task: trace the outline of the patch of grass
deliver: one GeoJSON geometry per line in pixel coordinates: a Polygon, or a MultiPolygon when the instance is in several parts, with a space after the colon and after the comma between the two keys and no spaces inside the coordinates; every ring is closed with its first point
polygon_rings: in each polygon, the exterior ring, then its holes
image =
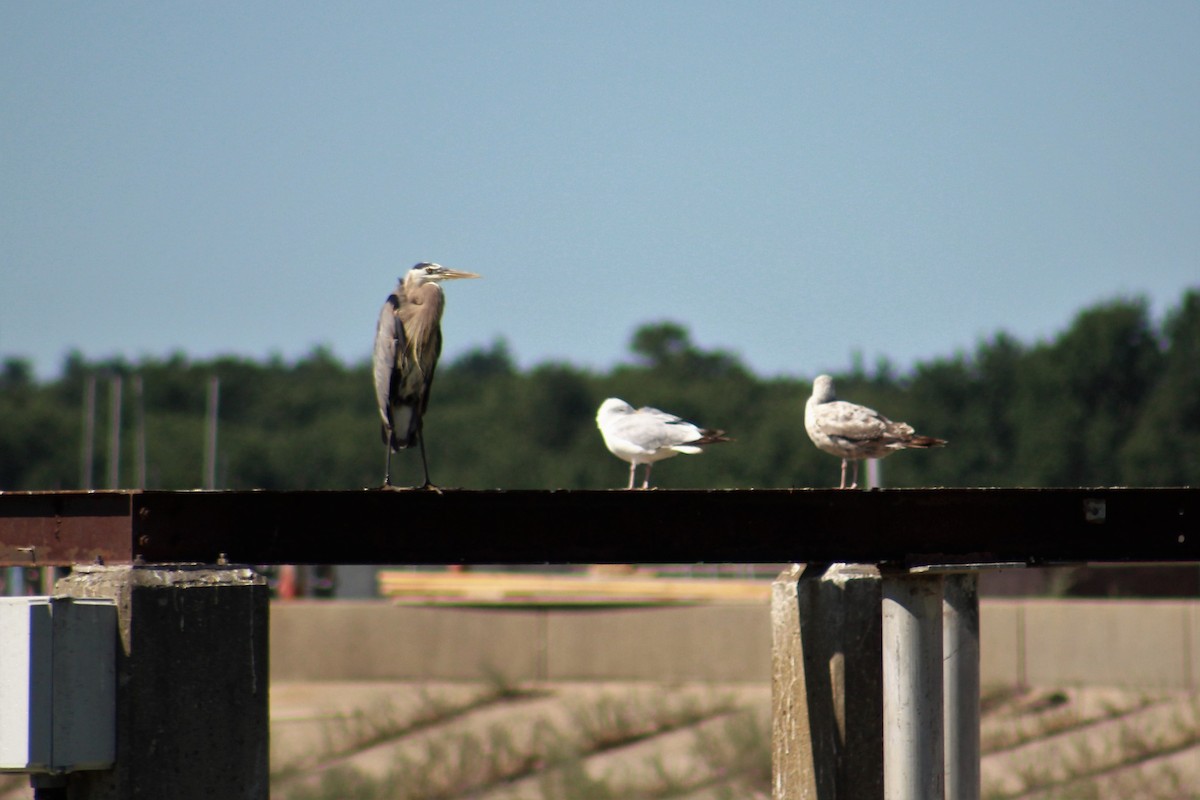
{"type": "Polygon", "coordinates": [[[698,731],[695,745],[697,754],[719,776],[727,780],[737,779],[766,792],[770,791],[772,783],[772,748],[770,722],[749,710],[743,710],[729,716],[717,731],[703,730],[698,731]]]}
{"type": "Polygon", "coordinates": [[[994,730],[981,736],[981,750],[984,755],[1015,749],[1029,743],[1123,717],[1152,705],[1155,701],[1148,697],[1141,697],[1133,705],[1121,707],[1108,703],[1100,715],[1086,716],[1070,706],[1070,698],[1065,692],[1053,691],[1039,694],[1021,708],[1022,715],[1035,715],[1034,717],[1022,716],[1021,720],[1029,720],[1023,724],[1014,723],[1013,727],[1003,730],[994,730]]]}
{"type": "Polygon", "coordinates": [[[606,694],[592,701],[574,706],[571,711],[572,724],[580,732],[584,750],[598,752],[627,745],[650,737],[693,725],[704,720],[729,713],[736,709],[736,705],[730,698],[719,698],[705,702],[693,695],[675,699],[670,695],[655,694],[648,703],[644,698],[606,694]]]}
{"type": "MultiPolygon", "coordinates": [[[[586,766],[589,757],[734,712],[737,707],[728,697],[704,700],[690,694],[679,698],[657,692],[649,697],[608,694],[574,705],[563,728],[539,719],[526,734],[518,737],[508,726],[497,724],[480,731],[450,732],[426,737],[419,747],[400,748],[385,776],[374,778],[353,771],[348,764],[331,764],[328,758],[306,770],[292,771],[273,785],[273,796],[285,800],[444,800],[504,789],[529,778],[542,800],[609,800],[613,798],[656,800],[684,795],[713,780],[709,775],[697,777],[672,772],[661,758],[650,758],[645,766],[648,779],[633,792],[627,787],[615,788],[610,777],[593,775],[586,766]],[[320,771],[320,776],[303,779],[302,772],[320,771]]],[[[409,736],[421,730],[412,724],[391,725],[376,723],[362,726],[362,739],[341,747],[340,754],[353,754],[377,743],[382,733],[409,736]]],[[[750,742],[762,743],[762,736],[745,733],[729,751],[742,760],[750,742]]],[[[749,770],[741,763],[723,768],[722,773],[741,775],[749,770]]],[[[768,784],[770,750],[764,747],[768,784]]],[[[512,695],[492,689],[487,697],[512,695]]],[[[459,716],[465,707],[457,707],[452,716],[459,716]]],[[[449,719],[444,709],[441,721],[449,719]]]]}
{"type": "Polygon", "coordinates": [[[357,709],[350,715],[329,721],[321,732],[325,744],[310,756],[271,769],[272,784],[283,784],[301,775],[315,770],[332,768],[335,763],[377,746],[441,725],[491,705],[535,698],[544,693],[493,682],[485,693],[466,702],[452,703],[422,691],[416,711],[404,712],[388,701],[367,709],[357,709]]]}
{"type": "Polygon", "coordinates": [[[32,797],[33,792],[30,786],[29,776],[24,774],[6,774],[0,773],[0,797],[32,797]]]}
{"type": "MultiPolygon", "coordinates": [[[[1130,772],[1141,765],[1200,746],[1200,698],[1193,697],[1189,704],[1174,709],[1169,726],[1151,725],[1145,718],[1124,721],[1110,736],[1097,738],[1081,734],[1068,747],[1046,748],[1045,753],[1015,770],[1022,785],[1018,791],[985,790],[985,797],[994,800],[1031,796],[1041,800],[1071,799],[1090,800],[1094,798],[1120,796],[1114,792],[1115,781],[1125,781],[1132,785],[1124,796],[1135,796],[1142,800],[1179,800],[1200,798],[1200,792],[1194,787],[1186,787],[1178,771],[1168,764],[1140,773],[1130,772]]],[[[1109,707],[1104,719],[1109,720],[1124,713],[1109,707]]],[[[1144,710],[1152,701],[1142,698],[1133,710],[1144,710]]]]}
{"type": "Polygon", "coordinates": [[[618,796],[605,780],[591,778],[581,758],[576,758],[562,762],[556,769],[542,774],[538,779],[537,783],[540,794],[540,800],[617,800],[618,796]]]}
{"type": "MultiPolygon", "coordinates": [[[[568,707],[565,722],[526,719],[524,727],[503,723],[467,730],[439,731],[434,727],[481,706],[480,700],[452,705],[431,697],[406,716],[393,709],[377,708],[356,722],[344,722],[360,740],[344,740],[340,752],[358,752],[366,743],[420,736],[399,749],[386,774],[372,777],[327,760],[272,788],[275,800],[451,800],[483,796],[524,800],[667,800],[701,792],[716,800],[743,800],[770,797],[772,778],[770,721],[725,697],[659,691],[649,695],[606,693],[568,707]],[[630,773],[622,766],[607,774],[594,757],[660,735],[693,730],[691,754],[679,762],[660,754],[651,755],[630,773]]],[[[1154,770],[1153,761],[1200,744],[1200,696],[1178,710],[1166,726],[1166,714],[1134,718],[1102,736],[1086,731],[1084,726],[1113,720],[1158,701],[1147,698],[1103,708],[1087,722],[1052,692],[1033,697],[1027,707],[1050,712],[1031,726],[1025,741],[1059,736],[1044,748],[1031,746],[1027,761],[1012,768],[1013,784],[982,787],[985,800],[1093,800],[1113,796],[1114,781],[1120,781],[1122,795],[1143,800],[1200,800],[1200,794],[1170,762],[1154,770]]],[[[485,693],[490,702],[529,696],[522,689],[498,678],[485,693]]]]}
{"type": "Polygon", "coordinates": [[[1001,684],[984,687],[981,691],[980,703],[981,709],[981,714],[987,714],[1011,702],[1025,691],[1015,685],[1001,684]]]}
{"type": "Polygon", "coordinates": [[[486,664],[480,668],[485,682],[489,688],[489,695],[499,700],[510,700],[521,699],[529,696],[531,692],[494,665],[486,664]]]}
{"type": "Polygon", "coordinates": [[[324,771],[315,787],[303,785],[291,787],[282,795],[278,795],[272,790],[272,796],[283,796],[291,800],[333,800],[337,797],[341,800],[388,800],[388,796],[384,792],[384,785],[380,782],[363,775],[356,770],[346,767],[337,767],[324,771]]]}

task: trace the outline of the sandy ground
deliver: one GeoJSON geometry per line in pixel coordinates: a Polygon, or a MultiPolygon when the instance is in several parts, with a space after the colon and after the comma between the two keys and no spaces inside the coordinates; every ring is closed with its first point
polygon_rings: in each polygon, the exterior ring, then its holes
{"type": "MultiPolygon", "coordinates": [[[[330,683],[282,683],[272,686],[271,710],[273,797],[354,797],[345,779],[385,786],[418,786],[442,797],[470,797],[483,799],[668,796],[697,800],[765,797],[764,770],[769,777],[769,685],[667,685],[643,683],[523,685],[516,687],[467,683],[330,683]],[[343,789],[322,795],[313,792],[340,780],[343,789]]],[[[1093,688],[986,691],[981,732],[983,797],[993,800],[1200,798],[1200,695],[1093,688]]],[[[0,798],[33,798],[24,776],[0,776],[0,798]]]]}
{"type": "MultiPolygon", "coordinates": [[[[646,796],[672,785],[687,798],[753,797],[761,784],[762,758],[769,758],[770,686],[661,686],[646,684],[555,685],[527,687],[531,696],[487,704],[448,721],[329,762],[312,764],[298,780],[315,785],[321,772],[333,766],[349,767],[384,781],[412,774],[395,768],[396,763],[442,754],[438,742],[462,745],[473,735],[486,742],[495,731],[505,731],[512,748],[526,752],[537,749],[537,736],[547,732],[584,755],[572,767],[608,787],[616,797],[646,796]],[[689,710],[695,721],[641,736],[630,730],[628,743],[586,755],[587,730],[600,724],[607,714],[611,729],[635,724],[612,720],[623,713],[634,721],[667,716],[680,709],[689,710]],[[748,784],[736,770],[745,766],[746,753],[729,752],[740,747],[766,748],[750,773],[759,780],[748,784]],[[729,728],[740,720],[758,728],[757,741],[729,728]],[[724,742],[725,753],[713,753],[713,742],[724,742]]],[[[1077,797],[1119,800],[1136,798],[1200,798],[1200,696],[1185,693],[1145,692],[1104,688],[987,691],[981,728],[983,797],[1037,799],[1077,797]]],[[[336,685],[319,687],[325,696],[314,696],[312,686],[282,686],[273,697],[275,764],[302,762],[322,726],[353,712],[369,687],[336,685]]],[[[491,800],[572,796],[541,774],[533,774],[470,793],[491,800]]],[[[486,697],[488,689],[456,685],[392,686],[390,698],[395,707],[413,706],[412,692],[420,692],[425,703],[486,697]]],[[[464,745],[481,759],[487,747],[464,745]]]]}

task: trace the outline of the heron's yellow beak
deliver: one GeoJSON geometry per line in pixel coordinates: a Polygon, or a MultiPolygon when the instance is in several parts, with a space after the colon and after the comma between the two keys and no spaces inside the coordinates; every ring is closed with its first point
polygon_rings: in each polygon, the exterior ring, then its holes
{"type": "Polygon", "coordinates": [[[473,272],[452,269],[443,267],[443,271],[439,273],[436,277],[446,280],[453,279],[460,279],[481,278],[481,275],[473,272]]]}

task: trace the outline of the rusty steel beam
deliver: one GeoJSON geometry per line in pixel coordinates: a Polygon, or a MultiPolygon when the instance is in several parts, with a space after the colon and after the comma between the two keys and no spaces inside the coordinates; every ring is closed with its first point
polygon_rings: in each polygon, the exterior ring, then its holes
{"type": "Polygon", "coordinates": [[[0,566],[38,566],[89,563],[129,563],[134,557],[132,533],[132,494],[123,492],[0,492],[0,566]]]}
{"type": "Polygon", "coordinates": [[[1200,562],[1200,490],[1188,488],[1101,488],[1093,489],[923,489],[867,491],[808,490],[616,491],[444,491],[160,492],[0,494],[0,563],[76,563],[100,557],[111,564],[139,557],[150,563],[229,561],[250,564],[473,564],[858,562],[915,567],[948,564],[1008,564],[1200,562]]]}

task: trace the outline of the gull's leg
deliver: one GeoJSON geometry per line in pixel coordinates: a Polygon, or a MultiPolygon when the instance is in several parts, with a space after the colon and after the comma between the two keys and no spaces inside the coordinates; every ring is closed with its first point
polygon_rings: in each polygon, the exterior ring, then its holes
{"type": "Polygon", "coordinates": [[[628,490],[632,490],[634,488],[635,480],[636,462],[631,460],[630,465],[630,469],[629,482],[627,488],[628,490]]]}
{"type": "Polygon", "coordinates": [[[644,481],[642,487],[643,490],[648,490],[650,487],[649,482],[649,478],[652,465],[653,461],[646,464],[644,476],[644,481]]]}
{"type": "Polygon", "coordinates": [[[841,465],[841,481],[838,489],[846,489],[846,479],[847,459],[843,458],[841,465]]]}
{"type": "Polygon", "coordinates": [[[852,482],[850,488],[853,489],[857,489],[858,487],[857,481],[859,469],[859,459],[855,459],[853,462],[853,475],[852,482]]]}

